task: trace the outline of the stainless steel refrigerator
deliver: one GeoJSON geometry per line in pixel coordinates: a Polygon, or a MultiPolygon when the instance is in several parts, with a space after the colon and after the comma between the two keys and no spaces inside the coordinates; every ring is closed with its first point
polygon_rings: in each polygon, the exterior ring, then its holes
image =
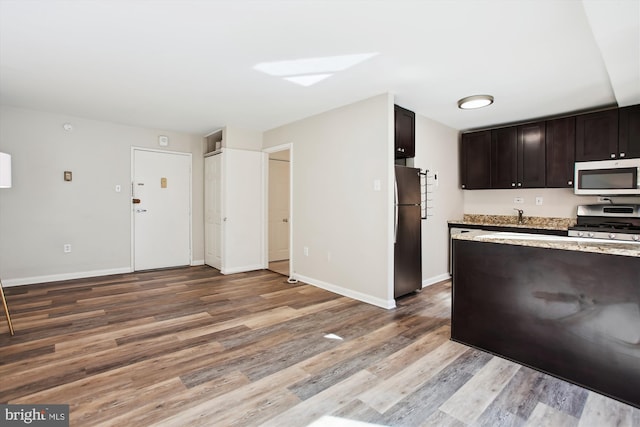
{"type": "Polygon", "coordinates": [[[421,203],[420,180],[420,169],[395,165],[395,209],[394,252],[395,256],[394,267],[394,299],[422,288],[421,257],[421,203]]]}

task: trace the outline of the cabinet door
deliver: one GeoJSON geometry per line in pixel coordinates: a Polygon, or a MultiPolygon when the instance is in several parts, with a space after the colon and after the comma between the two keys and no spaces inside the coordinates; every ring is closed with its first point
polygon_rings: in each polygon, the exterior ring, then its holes
{"type": "Polygon", "coordinates": [[[491,131],[483,131],[463,134],[461,140],[461,188],[466,189],[486,189],[491,188],[491,131]]]}
{"type": "Polygon", "coordinates": [[[618,110],[614,109],[576,116],[576,161],[586,161],[615,159],[619,157],[618,144],[618,110]]]}
{"type": "Polygon", "coordinates": [[[395,158],[411,158],[415,157],[415,113],[396,105],[394,106],[395,126],[395,158]]]}
{"type": "Polygon", "coordinates": [[[640,158],[640,104],[619,109],[619,149],[620,157],[625,158],[640,158]]]}
{"type": "Polygon", "coordinates": [[[575,117],[561,118],[563,119],[550,120],[546,122],[546,187],[551,188],[573,188],[575,153],[575,117]]]}
{"type": "Polygon", "coordinates": [[[517,127],[517,187],[532,188],[544,188],[546,180],[545,171],[546,152],[545,139],[545,122],[537,122],[517,127]]]}
{"type": "Polygon", "coordinates": [[[491,188],[516,188],[517,174],[517,132],[516,127],[510,127],[506,128],[496,129],[491,131],[491,188]]]}

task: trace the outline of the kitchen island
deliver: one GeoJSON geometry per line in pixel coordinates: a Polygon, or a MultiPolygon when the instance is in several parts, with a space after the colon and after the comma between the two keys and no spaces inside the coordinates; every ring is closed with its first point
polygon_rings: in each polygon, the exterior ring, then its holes
{"type": "Polygon", "coordinates": [[[453,273],[452,339],[493,353],[558,377],[640,408],[640,264],[640,243],[617,243],[587,239],[514,233],[488,233],[483,230],[453,236],[453,273]]]}

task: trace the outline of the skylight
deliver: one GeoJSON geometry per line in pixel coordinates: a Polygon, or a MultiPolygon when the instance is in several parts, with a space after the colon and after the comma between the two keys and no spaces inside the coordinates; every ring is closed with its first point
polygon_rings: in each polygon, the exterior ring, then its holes
{"type": "Polygon", "coordinates": [[[328,74],[318,74],[302,75],[287,77],[283,77],[284,79],[303,86],[310,86],[329,77],[334,74],[330,73],[328,74]]]}
{"type": "Polygon", "coordinates": [[[284,79],[303,86],[310,86],[329,77],[336,72],[345,70],[354,66],[379,54],[376,52],[369,53],[300,59],[258,63],[253,68],[272,76],[283,77],[284,79]]]}

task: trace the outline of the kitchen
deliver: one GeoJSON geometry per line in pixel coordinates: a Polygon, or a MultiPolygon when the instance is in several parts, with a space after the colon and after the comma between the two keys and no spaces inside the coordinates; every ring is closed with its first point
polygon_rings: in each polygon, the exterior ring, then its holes
{"type": "MultiPolygon", "coordinates": [[[[498,216],[466,215],[462,221],[451,221],[451,256],[453,289],[452,340],[478,347],[563,378],[638,407],[640,403],[635,385],[640,381],[640,335],[640,301],[637,297],[640,280],[640,205],[633,202],[640,194],[640,105],[527,124],[462,134],[462,188],[500,188],[499,169],[516,165],[504,187],[537,186],[556,182],[550,179],[549,170],[555,168],[565,172],[558,185],[570,188],[577,195],[597,196],[600,204],[577,205],[575,220],[524,216],[524,210],[516,208],[518,220],[498,216]],[[484,169],[466,164],[465,150],[479,156],[482,146],[487,146],[489,157],[484,169]],[[560,159],[546,155],[557,141],[557,123],[562,125],[562,155],[560,159]],[[505,148],[517,153],[514,163],[500,163],[500,154],[505,148]],[[508,145],[500,144],[500,137],[508,131],[513,137],[508,145]],[[600,121],[599,127],[584,131],[593,120],[600,121]],[[522,129],[537,128],[535,134],[527,134],[522,129]],[[471,177],[464,170],[465,166],[475,174],[471,177]],[[567,145],[574,146],[576,150],[564,150],[567,145]],[[608,117],[608,123],[600,122],[602,117],[608,117]],[[528,182],[522,176],[535,178],[528,182]],[[540,163],[533,162],[538,155],[540,163]]],[[[535,203],[542,204],[543,198],[538,196],[535,203]]]]}

